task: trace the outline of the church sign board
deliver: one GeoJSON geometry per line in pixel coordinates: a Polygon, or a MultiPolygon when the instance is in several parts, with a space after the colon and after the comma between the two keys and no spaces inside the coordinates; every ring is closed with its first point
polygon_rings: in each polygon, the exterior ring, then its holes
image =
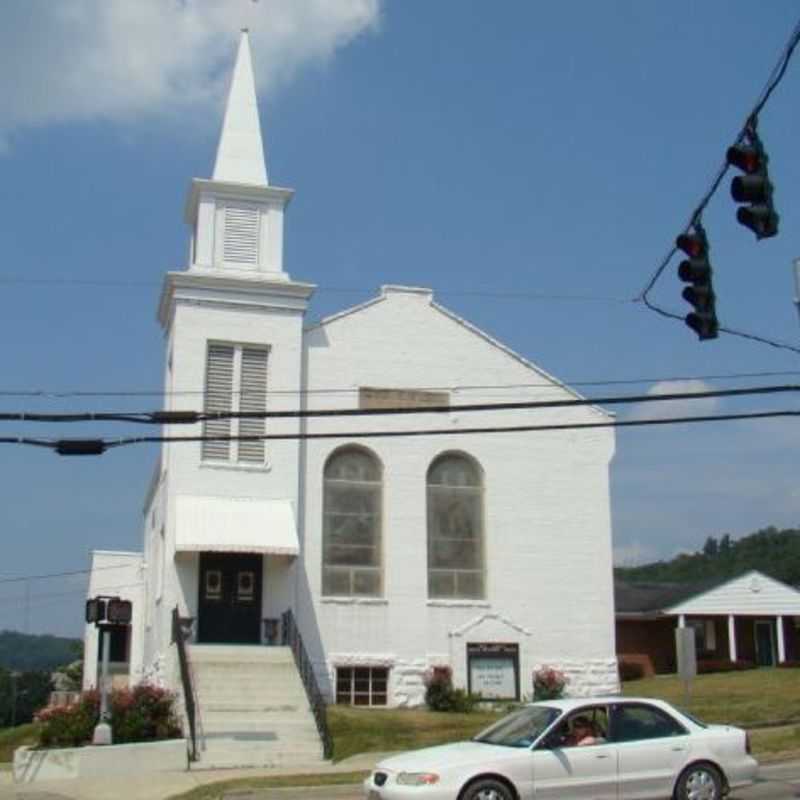
{"type": "Polygon", "coordinates": [[[470,693],[479,694],[485,699],[498,700],[520,700],[519,663],[519,649],[516,643],[467,643],[468,689],[470,693]]]}

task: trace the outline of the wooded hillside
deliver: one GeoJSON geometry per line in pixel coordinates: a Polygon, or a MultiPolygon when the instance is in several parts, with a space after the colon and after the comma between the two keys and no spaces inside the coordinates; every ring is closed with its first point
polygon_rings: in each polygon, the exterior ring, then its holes
{"type": "Polygon", "coordinates": [[[631,583],[650,582],[698,583],[715,579],[727,579],[751,569],[757,570],[793,586],[800,586],[800,530],[768,527],[734,541],[728,533],[719,537],[709,536],[702,549],[694,554],[681,554],[669,561],[661,561],[636,567],[625,568],[621,567],[615,568],[616,577],[631,583]]]}
{"type": "Polygon", "coordinates": [[[10,670],[44,670],[49,671],[72,662],[81,657],[82,645],[81,640],[49,635],[30,635],[19,632],[5,630],[0,632],[0,667],[10,670]]]}

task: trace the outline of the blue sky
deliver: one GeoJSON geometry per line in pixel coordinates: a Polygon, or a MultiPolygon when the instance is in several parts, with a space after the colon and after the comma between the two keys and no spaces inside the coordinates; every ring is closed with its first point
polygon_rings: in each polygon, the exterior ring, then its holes
{"type": "MultiPolygon", "coordinates": [[[[799,354],[728,336],[702,344],[682,323],[663,319],[633,302],[679,231],[719,165],[798,19],[795,2],[774,0],[757,8],[747,2],[481,2],[470,0],[274,0],[182,0],[64,0],[60,3],[4,3],[0,47],[0,168],[4,182],[0,198],[0,327],[6,355],[0,386],[1,410],[138,410],[158,407],[164,348],[154,314],[164,271],[185,268],[188,236],[181,216],[190,178],[210,176],[238,29],[249,23],[271,183],[296,189],[286,222],[286,267],[294,278],[318,283],[311,319],[365,300],[385,282],[432,286],[438,300],[567,383],[638,380],[639,384],[578,386],[584,394],[660,391],[666,379],[776,371],[796,374],[748,379],[710,379],[676,388],[728,387],[797,381],[799,354]],[[8,393],[25,390],[120,393],[104,397],[31,398],[8,393]]],[[[612,470],[614,543],[620,561],[649,560],[699,548],[707,535],[743,535],[765,525],[796,526],[800,510],[796,474],[800,430],[793,420],[620,430],[612,470]]],[[[85,568],[91,548],[140,549],[141,503],[157,452],[149,446],[118,449],[97,459],[63,459],[46,450],[4,445],[0,453],[4,578],[85,568]]],[[[794,62],[759,120],[782,220],[780,236],[760,243],[736,222],[727,178],[706,213],[721,324],[799,345],[791,262],[800,255],[800,161],[796,154],[800,65],[794,62]]],[[[79,631],[83,578],[30,582],[0,584],[0,626],[66,633],[79,631]]],[[[681,412],[796,408],[794,395],[681,406],[681,412]]],[[[666,271],[652,299],[684,314],[675,262],[666,271]]],[[[79,435],[89,429],[4,424],[0,435],[79,435]]],[[[651,407],[618,409],[621,417],[671,413],[651,407]]]]}

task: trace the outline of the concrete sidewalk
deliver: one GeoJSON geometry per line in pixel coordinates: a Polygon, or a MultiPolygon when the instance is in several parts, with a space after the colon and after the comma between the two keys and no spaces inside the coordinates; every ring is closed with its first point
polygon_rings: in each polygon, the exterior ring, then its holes
{"type": "MultiPolygon", "coordinates": [[[[341,762],[321,766],[318,762],[305,768],[301,765],[280,769],[263,769],[188,770],[181,772],[154,773],[138,776],[127,775],[116,778],[79,779],[37,782],[28,784],[14,784],[11,771],[0,771],[0,800],[126,800],[162,800],[205,784],[247,777],[252,777],[349,772],[371,769],[386,753],[367,753],[354,756],[341,762]]],[[[328,796],[334,797],[337,787],[328,787],[328,796]]]]}

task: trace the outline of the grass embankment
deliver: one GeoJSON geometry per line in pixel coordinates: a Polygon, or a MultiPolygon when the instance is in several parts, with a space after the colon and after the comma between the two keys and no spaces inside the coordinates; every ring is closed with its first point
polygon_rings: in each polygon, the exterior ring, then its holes
{"type": "Polygon", "coordinates": [[[334,760],[339,761],[356,754],[373,751],[380,752],[414,749],[469,738],[498,719],[498,714],[490,712],[475,712],[467,714],[433,713],[426,710],[408,709],[361,709],[343,706],[331,706],[328,710],[329,724],[334,743],[334,760]]]}
{"type": "Polygon", "coordinates": [[[37,726],[34,724],[27,724],[12,728],[0,729],[0,765],[12,762],[14,750],[18,747],[25,745],[37,744],[37,726]]]}
{"type": "Polygon", "coordinates": [[[782,722],[800,722],[800,670],[774,668],[702,675],[692,681],[688,704],[685,697],[683,683],[676,676],[662,676],[629,682],[623,685],[624,694],[628,695],[660,698],[686,709],[703,721],[715,723],[731,723],[747,728],[782,722]]]}

